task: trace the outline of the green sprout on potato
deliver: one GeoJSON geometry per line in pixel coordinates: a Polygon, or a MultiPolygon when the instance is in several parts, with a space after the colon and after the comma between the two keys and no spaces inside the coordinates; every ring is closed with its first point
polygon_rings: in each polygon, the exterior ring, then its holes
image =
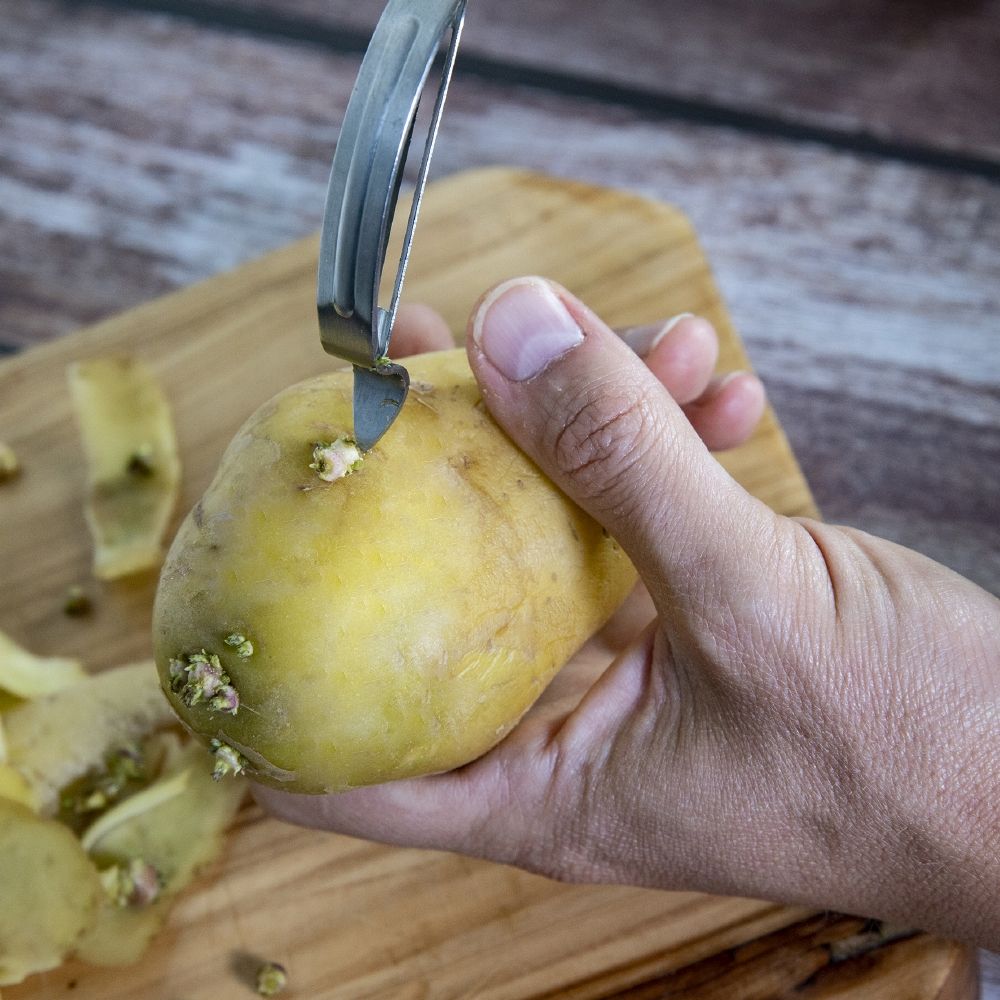
{"type": "Polygon", "coordinates": [[[362,464],[363,456],[355,441],[348,437],[341,436],[329,443],[318,442],[314,445],[312,455],[313,460],[308,467],[315,471],[318,477],[325,482],[333,482],[349,475],[358,469],[362,464]]]}
{"type": "Polygon", "coordinates": [[[213,738],[210,743],[215,761],[212,777],[217,782],[229,774],[237,775],[245,772],[249,762],[240,752],[230,745],[219,739],[213,738]]]}
{"type": "Polygon", "coordinates": [[[82,821],[90,822],[96,814],[104,811],[138,789],[146,779],[145,760],[141,749],[135,743],[129,743],[112,750],[106,757],[101,768],[86,775],[65,789],[60,798],[61,818],[75,830],[82,821]]]}
{"type": "Polygon", "coordinates": [[[92,610],[92,600],[82,586],[74,584],[68,588],[64,599],[63,610],[66,615],[72,617],[82,617],[89,614],[92,610]]]}
{"type": "Polygon", "coordinates": [[[147,478],[152,476],[155,471],[155,454],[153,446],[148,443],[142,443],[130,456],[126,465],[126,472],[133,476],[147,478]]]}
{"type": "Polygon", "coordinates": [[[244,659],[250,658],[254,652],[254,647],[251,641],[242,634],[238,633],[232,633],[226,637],[224,641],[227,646],[234,647],[235,654],[244,659]]]}
{"type": "Polygon", "coordinates": [[[139,908],[151,905],[159,897],[162,886],[162,880],[156,868],[140,859],[133,859],[127,864],[116,864],[102,870],[99,874],[101,883],[109,899],[116,905],[122,908],[131,907],[139,908]]]}
{"type": "Polygon", "coordinates": [[[170,687],[186,706],[191,707],[200,704],[205,704],[214,711],[236,715],[240,706],[239,695],[216,654],[210,654],[204,649],[198,652],[170,660],[169,669],[170,687]]]}

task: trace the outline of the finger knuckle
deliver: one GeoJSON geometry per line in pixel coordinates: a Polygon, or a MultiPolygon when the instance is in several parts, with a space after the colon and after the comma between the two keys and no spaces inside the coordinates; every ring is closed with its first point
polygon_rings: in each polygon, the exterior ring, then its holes
{"type": "Polygon", "coordinates": [[[612,394],[589,394],[574,402],[553,443],[553,458],[559,472],[574,484],[584,497],[609,508],[617,507],[626,499],[634,470],[647,456],[657,433],[653,406],[644,392],[620,391],[612,394]]]}

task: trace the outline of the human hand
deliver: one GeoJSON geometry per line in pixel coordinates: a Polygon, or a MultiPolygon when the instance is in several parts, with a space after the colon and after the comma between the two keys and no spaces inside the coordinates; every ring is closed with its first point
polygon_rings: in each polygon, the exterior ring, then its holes
{"type": "MultiPolygon", "coordinates": [[[[258,790],[258,798],[275,814],[295,822],[393,843],[447,849],[503,861],[566,880],[599,881],[744,895],[902,920],[995,947],[1000,943],[1000,907],[995,890],[1000,872],[1000,743],[996,726],[1000,701],[1000,602],[961,578],[912,552],[856,531],[776,515],[737,486],[707,451],[745,438],[763,403],[762,391],[750,375],[706,388],[713,337],[700,320],[680,323],[649,352],[646,366],[602,321],[564,290],[540,279],[521,279],[496,288],[481,301],[470,322],[469,359],[493,417],[563,491],[613,533],[637,566],[649,596],[639,595],[561,672],[532,713],[493,751],[458,771],[319,798],[258,790]],[[685,385],[685,355],[696,375],[685,385]]],[[[440,346],[425,332],[412,338],[417,346],[440,346]]]]}

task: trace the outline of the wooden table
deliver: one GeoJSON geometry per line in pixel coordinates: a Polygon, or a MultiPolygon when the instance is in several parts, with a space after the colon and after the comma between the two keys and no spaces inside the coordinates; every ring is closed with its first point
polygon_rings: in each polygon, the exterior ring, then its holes
{"type": "MultiPolygon", "coordinates": [[[[1000,1],[892,4],[873,0],[676,1],[472,0],[467,37],[435,162],[435,173],[503,162],[626,188],[677,204],[692,217],[715,268],[722,291],[825,515],[918,548],[1000,594],[1000,17],[1000,1]]],[[[14,352],[257,256],[318,227],[331,150],[379,0],[21,0],[0,12],[0,352],[14,352]]],[[[984,997],[1000,998],[1000,962],[984,957],[984,997]]]]}

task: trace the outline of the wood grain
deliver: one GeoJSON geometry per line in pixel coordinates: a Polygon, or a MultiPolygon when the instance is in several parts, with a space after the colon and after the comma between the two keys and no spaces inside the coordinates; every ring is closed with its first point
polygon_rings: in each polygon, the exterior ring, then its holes
{"type": "MultiPolygon", "coordinates": [[[[985,181],[873,161],[802,144],[767,142],[727,130],[651,122],[629,110],[462,80],[453,91],[436,163],[441,173],[496,162],[514,163],[640,191],[683,206],[702,236],[754,360],[828,517],[863,527],[919,549],[1000,594],[1000,517],[995,469],[1000,465],[1000,352],[996,347],[1000,304],[1000,188],[985,181]]],[[[47,0],[27,0],[6,12],[0,64],[0,93],[7,108],[0,143],[0,341],[12,347],[40,341],[228,267],[309,232],[318,224],[329,160],[358,61],[156,17],[64,8],[47,0]]]]}
{"type": "Polygon", "coordinates": [[[1000,996],[1000,955],[981,951],[979,955],[980,960],[982,1000],[998,1000],[1000,996]]]}
{"type": "MultiPolygon", "coordinates": [[[[90,969],[73,962],[9,991],[10,1000],[63,996],[108,1000],[225,996],[263,958],[280,961],[292,971],[295,996],[425,998],[608,997],[743,945],[803,919],[804,913],[764,903],[606,887],[567,887],[500,866],[445,855],[396,850],[283,826],[251,809],[242,816],[225,860],[181,899],[151,956],[130,971],[90,969]]],[[[83,472],[63,386],[67,361],[125,350],[152,365],[174,404],[185,469],[184,506],[201,492],[234,428],[259,402],[294,379],[330,366],[318,346],[312,302],[317,245],[310,239],[240,269],[0,365],[0,415],[18,429],[27,473],[0,493],[0,565],[13,568],[0,601],[0,620],[29,645],[79,653],[95,668],[146,653],[149,645],[150,579],[106,586],[99,595],[97,615],[86,624],[63,618],[53,595],[86,573],[88,543],[80,514],[83,472]]],[[[743,363],[742,353],[687,221],[674,210],[611,191],[505,170],[458,176],[429,190],[410,280],[421,297],[437,304],[457,330],[483,283],[499,280],[524,260],[582,293],[616,323],[631,324],[654,301],[705,312],[721,329],[725,364],[743,363]],[[567,240],[579,249],[573,258],[563,253],[567,240]],[[602,240],[589,239],[600,220],[602,240]]],[[[725,456],[728,467],[764,500],[789,514],[811,511],[811,497],[775,423],[768,417],[751,442],[725,456]]],[[[926,987],[968,964],[967,950],[921,937],[905,965],[916,998],[940,996],[926,987]]],[[[842,972],[841,995],[871,995],[865,963],[861,982],[842,972]]],[[[850,921],[825,941],[857,936],[850,921]]]]}
{"type": "Polygon", "coordinates": [[[859,968],[864,968],[865,997],[933,996],[936,1000],[956,1000],[976,994],[977,970],[972,951],[964,959],[934,971],[919,968],[919,956],[925,953],[926,940],[904,929],[895,929],[853,918],[822,914],[625,990],[608,995],[615,1000],[769,1000],[776,998],[800,998],[804,1000],[832,1000],[856,990],[859,968]]]}
{"type": "MultiPolygon", "coordinates": [[[[763,4],[729,0],[708,4],[693,0],[632,0],[627,7],[594,0],[480,0],[470,5],[463,53],[488,56],[511,65],[507,77],[514,83],[522,66],[639,90],[644,95],[684,98],[842,131],[978,154],[1000,162],[1000,121],[996,69],[1000,61],[1000,1],[968,0],[947,4],[926,0],[901,4],[875,0],[778,0],[763,4]]],[[[221,6],[305,19],[319,25],[370,31],[384,6],[381,0],[221,0],[221,6]]]]}

